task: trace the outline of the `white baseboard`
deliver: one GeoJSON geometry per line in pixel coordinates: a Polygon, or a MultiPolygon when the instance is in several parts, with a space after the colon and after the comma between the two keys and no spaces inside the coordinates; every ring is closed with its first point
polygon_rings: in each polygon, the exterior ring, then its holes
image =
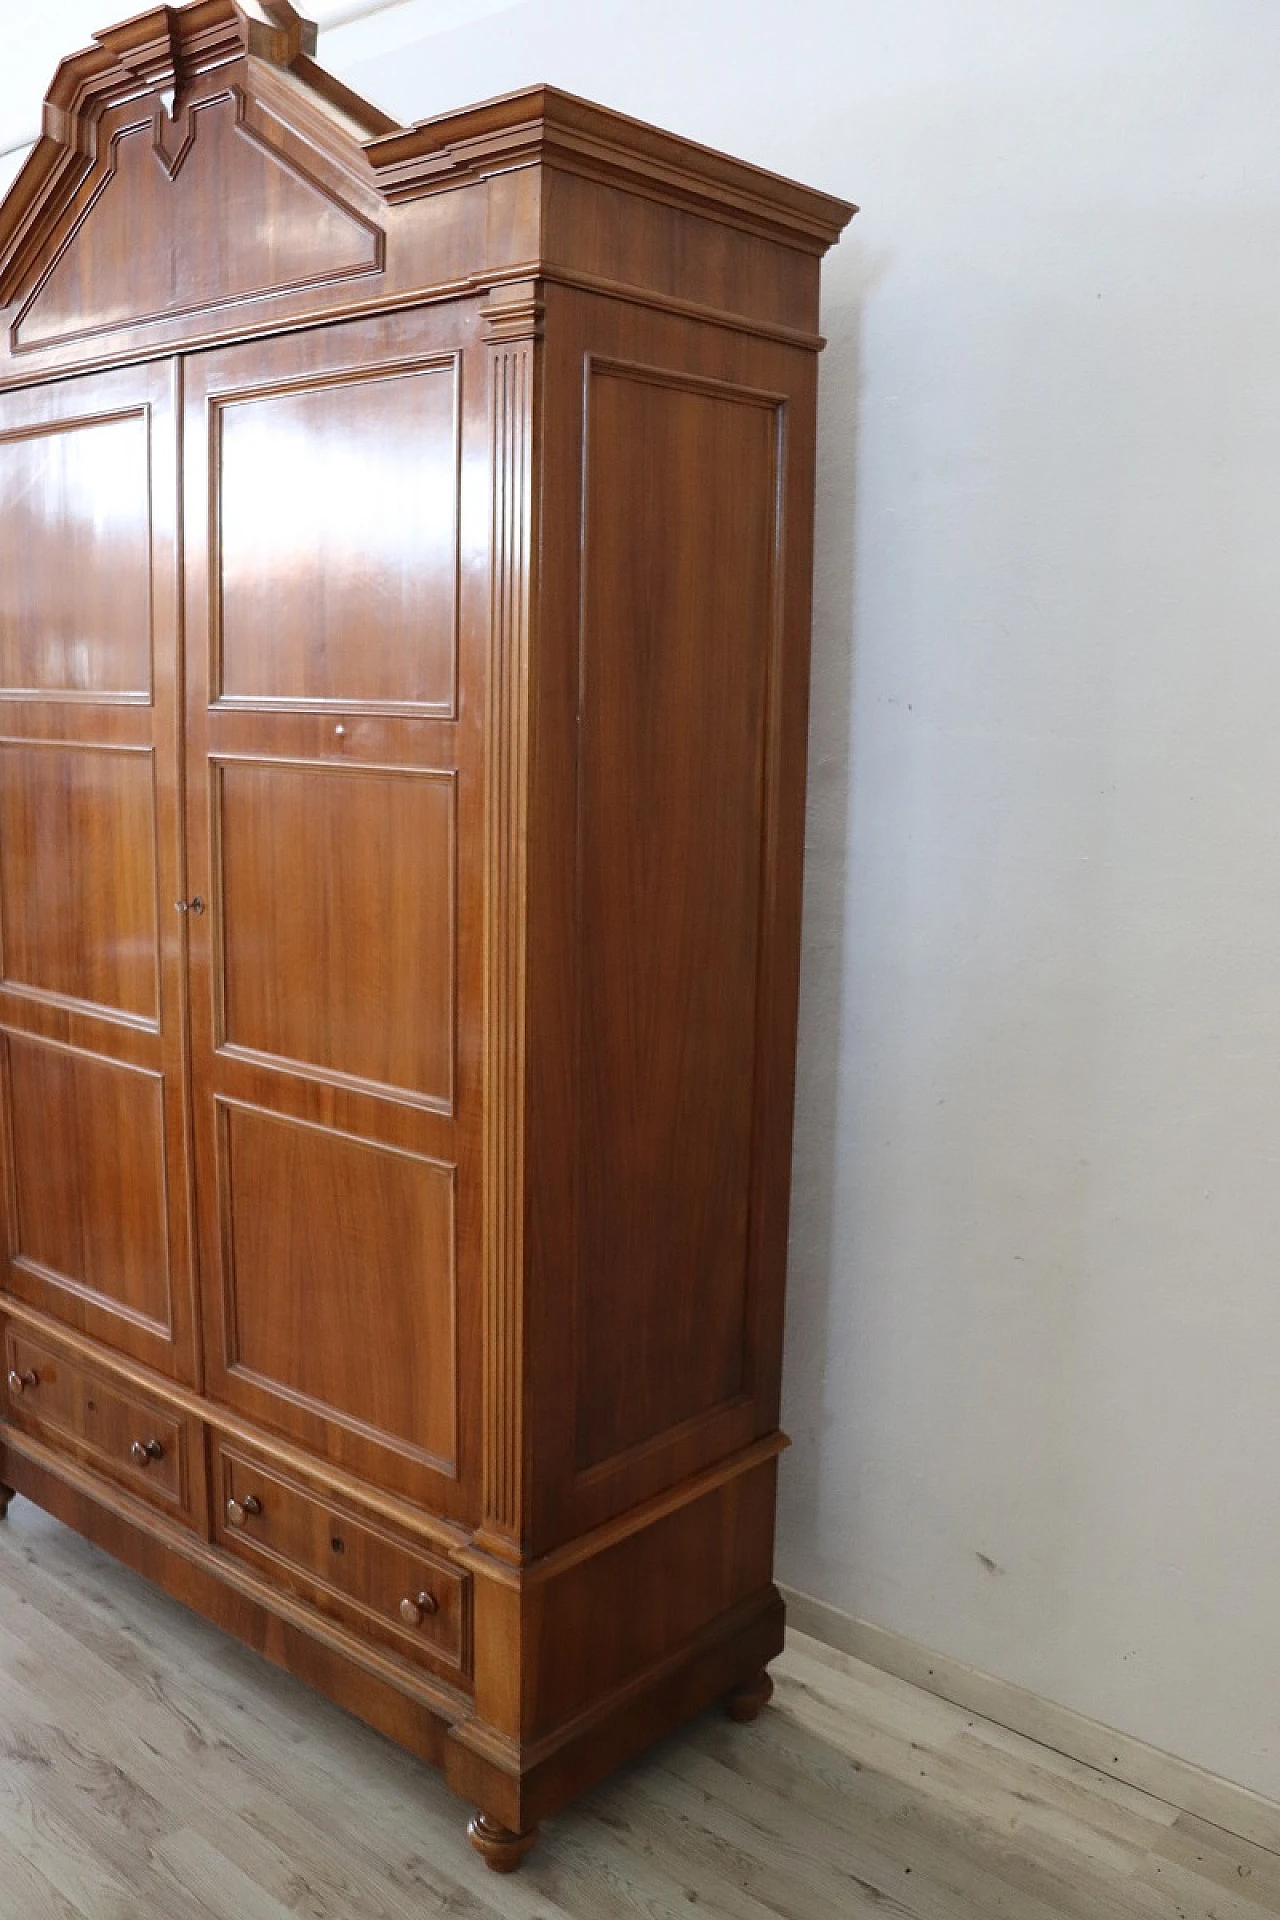
{"type": "Polygon", "coordinates": [[[796,1590],[781,1585],[789,1627],[1151,1795],[1257,1845],[1280,1854],[1280,1804],[1010,1682],[985,1673],[796,1590]]]}

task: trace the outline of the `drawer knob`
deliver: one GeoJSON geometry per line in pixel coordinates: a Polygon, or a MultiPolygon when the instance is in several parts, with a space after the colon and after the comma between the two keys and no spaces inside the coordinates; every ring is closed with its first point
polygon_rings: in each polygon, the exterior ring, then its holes
{"type": "Polygon", "coordinates": [[[11,1369],[8,1374],[8,1385],[12,1395],[20,1395],[25,1391],[36,1387],[39,1383],[38,1374],[33,1370],[19,1371],[15,1369],[11,1369]]]}
{"type": "Polygon", "coordinates": [[[135,1439],[130,1446],[130,1459],[139,1467],[145,1469],[154,1461],[160,1460],[164,1454],[163,1444],[157,1439],[152,1438],[145,1441],[135,1439]]]}
{"type": "Polygon", "coordinates": [[[226,1517],[229,1524],[236,1528],[243,1528],[248,1517],[262,1513],[261,1501],[255,1496],[249,1493],[242,1501],[233,1497],[228,1500],[226,1508],[226,1517]]]}
{"type": "Polygon", "coordinates": [[[405,1624],[414,1628],[419,1627],[427,1616],[435,1614],[438,1610],[438,1602],[435,1596],[428,1592],[422,1591],[415,1598],[406,1595],[400,1602],[399,1613],[405,1624]]]}

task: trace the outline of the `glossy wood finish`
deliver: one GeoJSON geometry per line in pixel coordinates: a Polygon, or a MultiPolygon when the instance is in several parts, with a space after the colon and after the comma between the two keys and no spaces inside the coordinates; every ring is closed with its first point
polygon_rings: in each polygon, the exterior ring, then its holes
{"type": "Polygon", "coordinates": [[[166,1213],[162,1075],[15,1034],[0,1039],[8,1074],[16,1235],[13,1258],[34,1274],[52,1275],[90,1298],[113,1301],[120,1312],[165,1338],[171,1318],[171,1282],[166,1213]],[[52,1155],[48,1149],[51,1125],[67,1150],[52,1155]]]}
{"type": "Polygon", "coordinates": [[[800,349],[552,286],[544,298],[544,456],[563,482],[540,499],[542,669],[533,692],[527,887],[532,951],[527,1052],[528,1109],[539,1121],[526,1140],[531,1259],[529,1342],[532,1396],[539,1409],[532,1537],[547,1551],[778,1427],[798,965],[815,403],[813,356],[800,349]],[[636,796],[627,833],[618,819],[610,853],[594,825],[607,765],[636,796]],[[610,1095],[649,1207],[632,1209],[601,1126],[610,1095]],[[652,593],[627,530],[600,523],[612,487],[651,537],[652,593]],[[623,414],[591,459],[591,408],[601,400],[623,414]],[[714,556],[721,568],[688,585],[690,561],[714,556]],[[640,447],[663,479],[646,499],[640,447]],[[748,616],[738,595],[753,571],[759,592],[748,616]],[[681,1014],[655,1026],[655,992],[681,1014]],[[592,1373],[597,1360],[616,1391],[611,1407],[592,1373]],[[633,611],[610,630],[609,594],[633,611]],[[660,503],[667,488],[685,503],[683,520],[660,503]],[[567,1302],[550,1276],[568,1272],[576,1283],[567,1302]],[[720,455],[734,485],[705,478],[720,455]],[[669,647],[673,630],[688,636],[677,667],[669,647]],[[606,964],[600,939],[612,927],[619,942],[606,964]]]}
{"type": "Polygon", "coordinates": [[[466,1358],[477,1346],[476,1252],[466,1225],[478,1202],[477,1003],[483,741],[474,717],[452,720],[455,607],[477,633],[482,604],[454,591],[464,499],[456,446],[483,449],[483,391],[464,382],[459,356],[469,317],[453,310],[405,321],[367,323],[189,358],[185,378],[188,862],[210,909],[192,930],[192,1059],[208,1388],[217,1399],[452,1517],[472,1512],[477,1391],[466,1358]],[[227,503],[246,480],[225,465],[231,423],[266,390],[287,424],[270,438],[272,488],[311,498],[309,473],[337,467],[338,500],[370,494],[341,535],[337,517],[310,528],[283,512],[280,544],[261,511],[255,546],[239,518],[231,570],[266,692],[251,699],[243,672],[227,698],[227,503]],[[438,520],[423,557],[407,534],[424,516],[438,520]],[[317,688],[367,696],[346,707],[319,703],[317,688]],[[439,712],[428,709],[423,663],[434,659],[439,712]],[[376,536],[372,522],[393,492],[404,502],[376,536]],[[403,429],[390,434],[392,395],[401,395],[403,429]],[[383,478],[363,484],[382,445],[383,478]],[[388,574],[388,541],[408,551],[388,574]]]}
{"type": "Polygon", "coordinates": [[[280,1580],[325,1613],[358,1629],[402,1657],[431,1666],[458,1684],[466,1685],[471,1659],[470,1580],[447,1561],[424,1551],[385,1525],[360,1516],[338,1498],[321,1498],[275,1467],[227,1443],[218,1442],[214,1455],[215,1511],[221,1510],[219,1536],[228,1548],[273,1579],[280,1580]]]}
{"type": "Polygon", "coordinates": [[[191,1525],[203,1526],[205,1507],[203,1435],[197,1423],[154,1396],[114,1380],[105,1369],[81,1364],[56,1340],[43,1339],[12,1323],[5,1328],[4,1346],[7,1377],[6,1417],[32,1434],[67,1449],[76,1458],[173,1519],[191,1525]]]}
{"type": "Polygon", "coordinates": [[[746,1301],[768,665],[773,624],[779,403],[664,372],[589,360],[583,428],[584,494],[577,857],[576,1465],[583,1472],[747,1392],[746,1301]]]}
{"type": "Polygon", "coordinates": [[[20,309],[15,325],[16,342],[23,347],[47,345],[141,320],[200,309],[227,298],[376,271],[379,251],[377,230],[327,201],[316,185],[277,163],[242,118],[242,97],[228,87],[188,106],[181,130],[171,131],[150,104],[123,117],[109,144],[106,175],[93,201],[91,217],[78,223],[56,261],[20,309]],[[215,250],[206,245],[208,208],[202,179],[183,163],[197,138],[206,164],[222,177],[224,197],[215,250]]]}
{"type": "Polygon", "coordinates": [[[7,689],[0,694],[0,1121],[8,1290],[116,1349],[190,1383],[198,1379],[188,1234],[183,920],[171,906],[184,893],[178,718],[175,366],[165,364],[0,395],[0,525],[9,558],[0,577],[0,660],[7,689]]]}
{"type": "Polygon", "coordinates": [[[516,1870],[537,1839],[537,1827],[522,1833],[512,1832],[481,1811],[476,1813],[468,1824],[468,1836],[472,1845],[492,1871],[505,1874],[516,1870]]]}
{"type": "Polygon", "coordinates": [[[256,1109],[221,1104],[217,1175],[227,1231],[222,1253],[226,1293],[225,1362],[229,1371],[268,1392],[283,1388],[324,1416],[386,1435],[452,1474],[457,1448],[452,1267],[453,1239],[453,1171],[424,1159],[256,1109]]]}
{"type": "Polygon", "coordinates": [[[227,759],[214,766],[213,822],[221,864],[213,897],[221,911],[214,986],[222,1047],[271,1057],[336,1081],[394,1091],[449,1113],[454,1094],[457,799],[452,773],[278,764],[227,759]],[[305,971],[312,984],[298,991],[305,971]]]}
{"type": "Polygon", "coordinates": [[[0,210],[0,1111],[11,1386],[0,1436],[5,1478],[433,1761],[480,1811],[472,1834],[495,1869],[516,1865],[538,1822],[645,1744],[721,1697],[747,1712],[783,1634],[771,1567],[797,987],[820,256],[849,217],[846,205],[545,87],[401,129],[314,66],[314,35],[287,4],[196,0],[109,29],[54,77],[43,137],[0,210]]]}
{"type": "Polygon", "coordinates": [[[149,423],[145,408],[13,431],[0,440],[0,686],[3,692],[68,698],[109,695],[146,701],[152,681],[149,423]],[[67,542],[74,541],[75,565],[67,565],[67,542]]]}
{"type": "Polygon", "coordinates": [[[459,365],[452,357],[441,364],[235,397],[218,404],[217,563],[219,694],[222,700],[400,708],[417,707],[451,717],[455,700],[458,549],[459,365]]]}

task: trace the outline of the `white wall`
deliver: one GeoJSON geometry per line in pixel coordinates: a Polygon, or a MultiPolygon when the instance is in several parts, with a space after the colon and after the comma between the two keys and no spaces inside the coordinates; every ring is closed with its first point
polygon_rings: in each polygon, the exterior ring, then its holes
{"type": "Polygon", "coordinates": [[[1280,101],[1280,13],[1265,0],[646,0],[414,0],[321,37],[321,58],[407,119],[545,78],[862,201],[865,210],[827,265],[806,943],[796,1167],[780,1572],[792,1584],[1280,1798],[1280,885],[1280,101]]]}

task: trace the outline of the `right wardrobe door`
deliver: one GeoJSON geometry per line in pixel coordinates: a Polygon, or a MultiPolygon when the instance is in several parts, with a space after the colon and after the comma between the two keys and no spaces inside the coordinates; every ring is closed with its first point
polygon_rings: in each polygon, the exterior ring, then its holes
{"type": "Polygon", "coordinates": [[[185,496],[188,683],[187,800],[191,888],[192,1059],[207,1387],[213,1397],[354,1472],[453,1517],[470,1518],[476,1416],[463,1359],[474,1347],[476,1181],[469,1152],[478,1138],[474,1011],[480,948],[469,853],[482,831],[481,733],[460,714],[462,450],[468,432],[484,444],[483,398],[469,427],[459,318],[447,307],[418,317],[351,324],[192,357],[185,369],[185,496]]]}

